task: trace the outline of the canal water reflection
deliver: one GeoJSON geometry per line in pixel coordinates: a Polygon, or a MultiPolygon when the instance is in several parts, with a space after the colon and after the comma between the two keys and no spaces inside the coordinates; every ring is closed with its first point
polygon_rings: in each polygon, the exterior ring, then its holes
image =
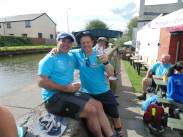
{"type": "Polygon", "coordinates": [[[10,57],[0,58],[0,96],[2,96],[11,92],[15,90],[33,82],[38,79],[37,78],[38,65],[39,61],[48,53],[41,53],[37,54],[33,54],[23,55],[14,56],[10,57]]]}

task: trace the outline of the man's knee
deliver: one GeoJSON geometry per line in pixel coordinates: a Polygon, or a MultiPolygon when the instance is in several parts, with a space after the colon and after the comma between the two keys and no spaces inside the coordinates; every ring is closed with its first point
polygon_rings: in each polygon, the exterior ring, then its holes
{"type": "Polygon", "coordinates": [[[92,98],[93,99],[90,99],[89,103],[90,103],[95,106],[95,107],[97,110],[98,111],[103,111],[103,106],[101,102],[96,100],[92,98]]]}
{"type": "Polygon", "coordinates": [[[92,116],[97,115],[97,111],[95,106],[89,103],[86,103],[86,104],[83,111],[84,112],[86,113],[88,117],[92,116]]]}

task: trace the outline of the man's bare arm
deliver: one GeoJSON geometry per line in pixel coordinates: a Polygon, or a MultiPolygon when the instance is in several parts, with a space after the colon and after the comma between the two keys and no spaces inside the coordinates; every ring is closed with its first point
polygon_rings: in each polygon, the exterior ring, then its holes
{"type": "Polygon", "coordinates": [[[81,84],[79,83],[72,83],[68,85],[61,85],[54,82],[47,77],[49,76],[39,75],[38,78],[38,83],[39,87],[41,87],[52,91],[56,91],[71,92],[77,92],[79,87],[81,87],[81,84]]]}

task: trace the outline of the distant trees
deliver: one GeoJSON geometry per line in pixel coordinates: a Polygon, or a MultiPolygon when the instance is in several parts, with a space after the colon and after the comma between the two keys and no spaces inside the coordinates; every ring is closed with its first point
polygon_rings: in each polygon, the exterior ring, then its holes
{"type": "Polygon", "coordinates": [[[106,24],[100,20],[96,19],[97,20],[92,20],[86,25],[85,29],[88,30],[101,29],[108,30],[108,28],[106,24]]]}
{"type": "Polygon", "coordinates": [[[129,40],[132,40],[132,32],[133,28],[137,27],[138,19],[138,17],[135,17],[131,19],[128,25],[128,36],[129,40]]]}

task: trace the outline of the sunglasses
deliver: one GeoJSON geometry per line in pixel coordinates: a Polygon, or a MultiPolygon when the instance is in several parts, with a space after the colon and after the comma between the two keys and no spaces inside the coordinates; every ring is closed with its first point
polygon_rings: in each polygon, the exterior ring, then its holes
{"type": "Polygon", "coordinates": [[[87,67],[90,67],[90,62],[89,58],[86,58],[85,60],[87,67]]]}

